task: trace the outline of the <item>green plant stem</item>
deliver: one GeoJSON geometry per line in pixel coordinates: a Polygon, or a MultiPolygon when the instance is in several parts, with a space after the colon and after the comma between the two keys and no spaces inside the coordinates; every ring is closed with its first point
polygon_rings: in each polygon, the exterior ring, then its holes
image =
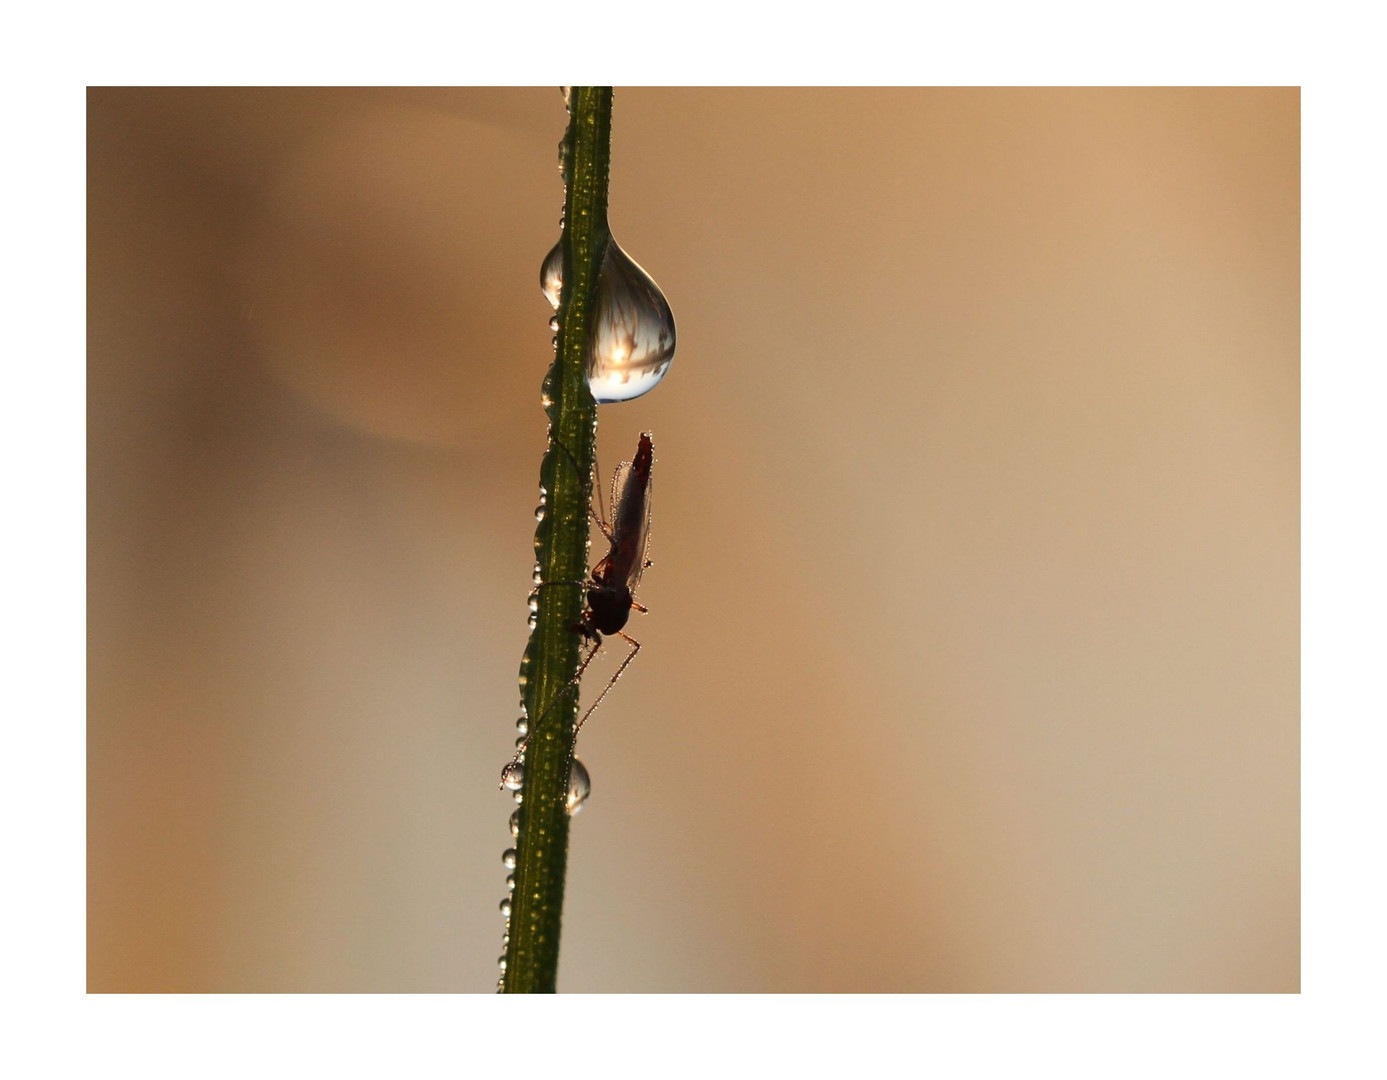
{"type": "Polygon", "coordinates": [[[597,410],[586,380],[585,357],[598,269],[608,240],[607,202],[612,96],[611,87],[572,87],[570,98],[570,119],[565,139],[569,164],[563,230],[563,278],[556,359],[544,386],[551,433],[541,467],[541,483],[547,494],[544,517],[534,533],[543,586],[538,591],[537,620],[521,665],[521,688],[532,731],[526,751],[512,909],[502,989],[506,992],[555,992],[566,866],[569,820],[566,808],[566,777],[579,694],[574,681],[580,657],[580,637],[571,630],[582,614],[588,555],[588,517],[597,410]]]}

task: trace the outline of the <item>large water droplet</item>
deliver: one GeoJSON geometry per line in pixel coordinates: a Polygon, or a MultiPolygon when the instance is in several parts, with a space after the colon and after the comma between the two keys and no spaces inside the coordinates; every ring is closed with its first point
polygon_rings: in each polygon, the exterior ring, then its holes
{"type": "MultiPolygon", "coordinates": [[[[592,395],[598,404],[629,400],[645,394],[661,381],[673,360],[676,341],[675,321],[667,301],[653,279],[621,249],[614,239],[609,239],[598,275],[594,315],[587,345],[586,373],[592,395]]],[[[548,301],[558,309],[562,285],[562,240],[545,259],[541,269],[541,288],[548,301]]]]}
{"type": "Polygon", "coordinates": [[[501,784],[505,789],[518,792],[523,785],[524,775],[524,768],[520,762],[513,760],[504,767],[501,784]]]}
{"type": "Polygon", "coordinates": [[[579,759],[574,758],[571,764],[566,797],[566,809],[569,815],[578,814],[591,792],[591,782],[588,772],[579,759]]]}

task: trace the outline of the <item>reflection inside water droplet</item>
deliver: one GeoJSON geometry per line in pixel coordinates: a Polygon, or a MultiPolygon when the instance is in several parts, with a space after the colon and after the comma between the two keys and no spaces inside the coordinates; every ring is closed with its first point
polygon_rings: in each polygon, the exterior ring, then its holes
{"type": "Polygon", "coordinates": [[[502,860],[503,866],[507,869],[514,869],[517,862],[517,851],[513,848],[508,848],[503,853],[502,860]]]}
{"type": "Polygon", "coordinates": [[[574,758],[571,764],[566,797],[566,809],[569,815],[573,815],[579,812],[589,796],[591,791],[591,783],[589,774],[585,767],[579,759],[574,758]]]}
{"type": "MultiPolygon", "coordinates": [[[[614,239],[609,239],[598,275],[593,321],[587,344],[586,373],[592,395],[598,404],[629,400],[645,394],[662,380],[672,361],[676,342],[675,322],[667,300],[651,277],[621,249],[614,239]]],[[[562,284],[562,240],[545,259],[541,269],[541,289],[553,307],[559,307],[562,284]]]]}
{"type": "Polygon", "coordinates": [[[502,778],[502,786],[508,790],[518,793],[523,784],[524,776],[524,769],[521,763],[513,760],[504,767],[502,778]]]}
{"type": "Polygon", "coordinates": [[[562,239],[551,250],[542,263],[540,277],[541,291],[554,309],[558,309],[560,303],[563,271],[562,261],[562,239]]]}
{"type": "Polygon", "coordinates": [[[512,837],[518,839],[520,831],[520,812],[517,808],[512,814],[509,820],[509,826],[512,837]]]}

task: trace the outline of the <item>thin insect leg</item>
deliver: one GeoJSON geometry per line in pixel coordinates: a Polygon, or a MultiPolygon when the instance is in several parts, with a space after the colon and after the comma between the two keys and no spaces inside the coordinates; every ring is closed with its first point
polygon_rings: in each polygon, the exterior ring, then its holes
{"type": "MultiPolygon", "coordinates": [[[[597,523],[609,542],[613,539],[611,525],[603,502],[602,487],[603,489],[602,474],[598,461],[596,445],[594,441],[593,466],[594,471],[593,482],[593,489],[596,495],[598,506],[597,523]]],[[[590,505],[589,510],[593,510],[590,505]]]]}
{"type": "MultiPolygon", "coordinates": [[[[567,694],[579,683],[584,672],[601,648],[601,641],[593,642],[588,654],[581,662],[574,676],[564,688],[554,697],[535,723],[527,726],[527,732],[508,765],[517,762],[545,721],[567,694]]],[[[501,786],[504,787],[504,778],[501,786]]]]}
{"type": "MultiPolygon", "coordinates": [[[[594,446],[594,462],[591,477],[593,490],[599,507],[595,510],[590,499],[588,510],[590,516],[610,543],[614,538],[607,519],[603,502],[601,472],[596,460],[596,450],[594,446]]],[[[550,438],[567,456],[576,471],[580,471],[575,457],[558,436],[553,433],[551,425],[550,438]]]]}
{"type": "Polygon", "coordinates": [[[623,632],[617,632],[619,636],[631,646],[631,651],[618,668],[602,691],[575,724],[565,767],[565,783],[567,784],[575,754],[578,734],[585,721],[591,716],[641,649],[641,643],[623,632]]]}
{"type": "Polygon", "coordinates": [[[641,649],[641,643],[623,632],[618,632],[618,636],[631,646],[631,651],[612,676],[606,686],[575,724],[574,729],[574,742],[576,746],[577,734],[589,716],[594,712],[641,649]]]}

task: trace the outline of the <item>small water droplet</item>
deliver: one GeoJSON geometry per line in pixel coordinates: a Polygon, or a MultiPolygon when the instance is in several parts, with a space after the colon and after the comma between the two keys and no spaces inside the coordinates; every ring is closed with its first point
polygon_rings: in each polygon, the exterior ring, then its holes
{"type": "Polygon", "coordinates": [[[520,716],[515,723],[515,727],[518,732],[523,735],[528,732],[528,719],[524,716],[520,716]]]}
{"type": "Polygon", "coordinates": [[[507,918],[510,918],[512,911],[512,903],[510,897],[506,897],[500,902],[499,909],[501,914],[507,918]]]}
{"type": "Polygon", "coordinates": [[[542,263],[540,276],[541,290],[543,294],[556,311],[560,305],[563,271],[562,239],[551,250],[542,263]]]}
{"type": "Polygon", "coordinates": [[[520,811],[516,810],[512,814],[509,820],[509,826],[512,837],[518,839],[520,831],[520,811]]]}
{"type": "Polygon", "coordinates": [[[528,607],[531,612],[537,612],[539,605],[539,593],[537,589],[528,594],[527,603],[528,607]]]}
{"type": "Polygon", "coordinates": [[[533,630],[537,627],[538,618],[537,613],[532,611],[527,618],[527,624],[529,629],[533,630]]]}
{"type": "MultiPolygon", "coordinates": [[[[525,734],[517,735],[515,746],[522,747],[527,743],[527,737],[525,734]]],[[[523,751],[517,755],[517,759],[523,763],[524,758],[523,751]]]]}
{"type": "Polygon", "coordinates": [[[537,561],[534,566],[532,578],[534,584],[539,585],[543,583],[543,573],[542,568],[537,561]]]}
{"type": "Polygon", "coordinates": [[[503,866],[507,869],[514,869],[517,864],[517,851],[513,848],[508,848],[503,852],[502,859],[503,866]]]}
{"type": "Polygon", "coordinates": [[[534,515],[536,522],[541,522],[545,519],[546,511],[546,507],[544,503],[541,503],[535,508],[534,515]]]}
{"type": "Polygon", "coordinates": [[[560,88],[566,108],[571,108],[571,98],[572,86],[561,86],[560,88]]]}
{"type": "Polygon", "coordinates": [[[549,321],[549,329],[556,332],[560,330],[560,321],[557,315],[553,315],[549,321]]]}
{"type": "Polygon", "coordinates": [[[520,804],[523,802],[523,794],[520,790],[516,790],[511,794],[515,803],[520,804]]]}
{"type": "Polygon", "coordinates": [[[507,958],[503,955],[498,958],[498,966],[500,970],[505,971],[507,967],[507,958]]]}
{"type": "Polygon", "coordinates": [[[502,943],[503,948],[508,947],[510,939],[509,933],[503,934],[502,943]]]}
{"type": "Polygon", "coordinates": [[[514,892],[516,885],[515,875],[511,874],[506,876],[506,887],[512,892],[514,892]]]}
{"type": "MultiPolygon", "coordinates": [[[[593,397],[600,404],[631,400],[648,392],[663,379],[672,361],[676,343],[675,321],[666,298],[651,277],[620,248],[615,239],[609,239],[598,274],[593,322],[587,345],[586,374],[593,397]]],[[[559,307],[562,284],[562,241],[546,257],[541,269],[541,288],[553,307],[559,307]]]]}
{"type": "Polygon", "coordinates": [[[579,759],[574,758],[571,764],[566,796],[566,809],[569,815],[573,815],[579,812],[591,793],[591,782],[589,774],[585,767],[579,759]]]}
{"type": "Polygon", "coordinates": [[[524,775],[523,765],[517,760],[513,760],[504,767],[502,778],[502,787],[517,793],[523,785],[524,775]]]}

